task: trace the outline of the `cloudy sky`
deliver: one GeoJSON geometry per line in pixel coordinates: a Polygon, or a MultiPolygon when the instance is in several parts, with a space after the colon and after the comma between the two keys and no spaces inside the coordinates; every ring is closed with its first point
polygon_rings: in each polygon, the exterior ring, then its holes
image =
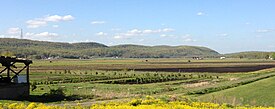
{"type": "Polygon", "coordinates": [[[20,30],[23,29],[24,38],[28,39],[59,42],[99,42],[107,45],[128,44],[151,45],[188,45],[203,46],[211,48],[221,53],[227,53],[243,51],[275,51],[275,0],[182,0],[2,0],[0,3],[0,38],[20,38],[20,30]]]}

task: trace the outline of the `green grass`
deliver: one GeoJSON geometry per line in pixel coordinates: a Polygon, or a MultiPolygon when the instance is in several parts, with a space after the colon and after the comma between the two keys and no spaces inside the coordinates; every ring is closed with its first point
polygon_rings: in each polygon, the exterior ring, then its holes
{"type": "MultiPolygon", "coordinates": [[[[42,95],[46,93],[49,93],[50,89],[56,89],[60,87],[64,89],[67,96],[75,95],[88,98],[83,98],[84,101],[92,101],[120,99],[128,99],[140,97],[144,97],[148,95],[158,98],[164,96],[181,96],[196,97],[199,95],[187,95],[190,92],[207,89],[214,87],[228,86],[248,80],[251,80],[275,73],[275,69],[257,71],[253,72],[227,73],[209,73],[205,72],[201,73],[193,72],[150,72],[145,72],[130,70],[126,70],[129,68],[179,68],[202,67],[213,67],[232,66],[255,65],[268,65],[273,64],[274,61],[264,60],[237,59],[215,60],[211,59],[199,60],[190,60],[193,62],[186,64],[188,59],[177,58],[153,59],[107,59],[75,60],[52,60],[52,63],[48,60],[35,60],[31,67],[30,79],[31,83],[38,82],[42,84],[37,84],[37,88],[33,91],[31,91],[31,95],[42,95]],[[167,77],[186,78],[182,76],[178,76],[178,74],[185,75],[187,79],[177,79],[169,81],[159,81],[151,83],[149,82],[145,84],[119,84],[103,83],[109,81],[123,80],[139,78],[149,78],[167,77]],[[121,69],[117,71],[113,71],[95,70],[96,69],[121,69]],[[71,79],[76,83],[69,83],[71,79]],[[204,83],[208,83],[196,86],[196,84],[204,83]],[[61,82],[65,80],[69,80],[69,82],[61,82]],[[79,81],[84,79],[89,81],[79,81]],[[192,74],[192,78],[188,76],[192,74]],[[148,60],[148,62],[144,61],[148,60]]],[[[229,103],[234,104],[233,102],[241,104],[254,104],[258,103],[258,99],[254,100],[253,98],[265,96],[270,98],[263,98],[262,101],[270,99],[275,95],[267,95],[272,92],[273,89],[263,88],[261,92],[259,91],[259,95],[253,96],[245,101],[244,97],[240,96],[233,96],[229,95],[229,97],[219,96],[212,93],[201,96],[198,98],[211,98],[209,99],[201,99],[207,101],[211,101],[214,96],[229,103]]],[[[262,83],[248,88],[256,92],[257,87],[266,85],[260,85],[267,83],[262,83]]],[[[0,100],[0,102],[13,102],[15,101],[4,100],[6,101],[0,100]]],[[[242,92],[246,92],[247,88],[240,91],[242,92]]],[[[232,88],[227,90],[238,89],[236,88],[232,88]]],[[[270,79],[265,79],[261,81],[269,80],[270,79]]],[[[216,92],[217,93],[221,93],[224,91],[216,92]]],[[[231,93],[225,92],[226,95],[231,93]]],[[[245,86],[237,86],[241,88],[245,86]]],[[[247,85],[254,84],[255,83],[251,83],[247,85]]],[[[274,90],[275,88],[275,82],[274,85],[274,90]]]]}
{"type": "MultiPolygon", "coordinates": [[[[107,84],[99,83],[103,81],[116,80],[118,79],[109,78],[108,80],[96,80],[88,82],[67,83],[49,84],[43,84],[37,85],[37,89],[31,92],[32,95],[41,95],[45,93],[49,92],[50,89],[56,89],[60,87],[64,88],[66,95],[93,96],[92,100],[100,100],[119,99],[126,98],[143,97],[149,95],[157,97],[164,96],[171,96],[175,95],[179,96],[188,95],[188,93],[193,91],[202,90],[213,87],[217,87],[228,86],[245,81],[259,78],[274,74],[274,69],[266,70],[244,73],[187,73],[181,73],[187,75],[193,74],[193,78],[189,78],[186,80],[177,80],[164,82],[160,82],[144,84],[107,84]],[[201,82],[207,82],[210,84],[203,85],[201,86],[189,87],[186,86],[194,84],[201,82]],[[207,77],[211,76],[214,78],[198,78],[198,75],[206,75],[207,77]],[[231,81],[232,78],[236,78],[238,80],[231,81]],[[215,78],[216,75],[218,75],[219,79],[215,78]]],[[[106,71],[87,71],[87,75],[81,75],[79,70],[76,71],[70,71],[72,72],[76,72],[76,74],[69,74],[65,75],[64,73],[59,74],[53,73],[52,74],[46,73],[36,73],[32,76],[35,81],[40,80],[46,80],[42,75],[48,75],[49,79],[50,80],[54,78],[56,79],[80,77],[86,76],[85,77],[91,76],[100,78],[102,76],[101,72],[106,74],[103,76],[108,76],[113,77],[114,71],[104,72],[106,71]],[[98,72],[98,75],[95,75],[95,72],[98,72]],[[37,75],[41,74],[41,77],[37,75]]],[[[149,74],[149,77],[157,72],[142,72],[126,71],[126,74],[130,76],[134,74],[137,76],[146,77],[147,74],[149,74]]],[[[158,72],[158,74],[173,75],[179,74],[180,73],[163,72],[158,72]]],[[[125,71],[121,71],[119,72],[115,71],[118,77],[119,77],[119,74],[125,75],[125,71]]]]}
{"type": "Polygon", "coordinates": [[[199,99],[203,101],[210,101],[220,103],[224,103],[226,102],[231,104],[242,105],[248,104],[252,105],[269,106],[274,106],[275,104],[275,98],[274,100],[275,94],[275,77],[273,77],[266,79],[262,80],[252,83],[234,88],[229,89],[200,96],[199,95],[199,99]]]}
{"type": "Polygon", "coordinates": [[[32,93],[32,95],[40,95],[44,93],[49,92],[50,89],[56,89],[59,87],[61,87],[65,89],[65,93],[68,95],[76,95],[87,96],[85,95],[92,96],[96,96],[95,100],[102,100],[117,99],[126,98],[143,97],[147,95],[151,95],[164,94],[170,91],[179,92],[177,91],[183,92],[185,89],[178,85],[169,84],[169,82],[164,82],[164,83],[144,84],[136,84],[132,85],[128,84],[104,84],[96,83],[98,84],[90,83],[66,83],[62,84],[42,85],[37,85],[37,89],[35,89],[32,93]]]}

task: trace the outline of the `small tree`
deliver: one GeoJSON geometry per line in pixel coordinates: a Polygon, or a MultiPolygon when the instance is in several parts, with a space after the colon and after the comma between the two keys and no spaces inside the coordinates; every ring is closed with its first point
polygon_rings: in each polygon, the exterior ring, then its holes
{"type": "Polygon", "coordinates": [[[240,55],[239,57],[240,59],[244,58],[244,56],[240,55]]]}
{"type": "Polygon", "coordinates": [[[270,58],[269,57],[271,56],[267,55],[265,57],[266,60],[270,58]]]}
{"type": "Polygon", "coordinates": [[[272,56],[271,56],[274,61],[275,59],[275,53],[273,53],[272,56]]]}

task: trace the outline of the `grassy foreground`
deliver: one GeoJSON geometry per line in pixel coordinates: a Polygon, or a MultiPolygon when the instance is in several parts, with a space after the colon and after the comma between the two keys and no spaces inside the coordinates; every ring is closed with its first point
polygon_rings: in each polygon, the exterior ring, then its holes
{"type": "Polygon", "coordinates": [[[33,103],[27,104],[19,103],[5,104],[1,104],[0,102],[0,109],[226,109],[230,108],[239,109],[275,109],[274,107],[260,107],[242,106],[240,107],[236,106],[232,106],[225,104],[221,105],[212,103],[194,102],[177,101],[167,102],[163,101],[159,99],[155,99],[151,97],[147,97],[147,99],[134,99],[131,101],[127,103],[113,102],[108,103],[94,104],[90,106],[80,106],[82,105],[72,106],[66,105],[66,104],[62,106],[54,106],[46,105],[41,103],[39,104],[33,103]]]}
{"type": "Polygon", "coordinates": [[[209,101],[219,103],[223,102],[221,103],[241,104],[246,104],[257,105],[266,106],[264,105],[274,106],[275,100],[273,97],[275,96],[275,91],[274,93],[275,87],[275,77],[271,77],[273,78],[269,78],[265,79],[249,84],[221,91],[209,94],[203,95],[199,98],[202,99],[204,101],[209,101]]]}

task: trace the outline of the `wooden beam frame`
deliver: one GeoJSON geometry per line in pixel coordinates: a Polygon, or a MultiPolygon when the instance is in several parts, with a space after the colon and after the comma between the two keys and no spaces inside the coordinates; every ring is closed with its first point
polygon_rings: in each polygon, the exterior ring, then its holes
{"type": "Polygon", "coordinates": [[[29,65],[33,62],[30,60],[26,60],[14,58],[1,56],[0,59],[0,64],[1,62],[2,66],[6,67],[4,69],[0,71],[0,75],[1,74],[6,71],[7,71],[7,77],[11,83],[11,80],[15,78],[17,76],[24,70],[26,69],[27,83],[29,83],[29,65]],[[14,66],[16,65],[13,65],[16,63],[24,63],[25,65],[22,69],[17,72],[12,69],[11,67],[18,68],[14,66]],[[15,74],[11,79],[10,77],[11,75],[10,74],[11,72],[15,74]]]}

